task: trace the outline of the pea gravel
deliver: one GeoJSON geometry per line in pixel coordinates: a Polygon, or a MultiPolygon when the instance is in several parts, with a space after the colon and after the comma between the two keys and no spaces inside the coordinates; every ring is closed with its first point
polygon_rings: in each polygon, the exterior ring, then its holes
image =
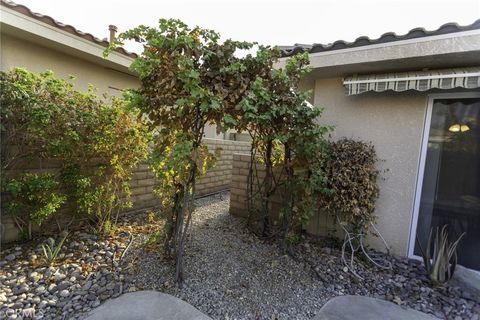
{"type": "Polygon", "coordinates": [[[186,280],[182,290],[174,286],[172,261],[163,261],[160,253],[143,253],[138,256],[137,268],[130,280],[130,290],[153,289],[171,294],[188,302],[215,319],[311,319],[330,298],[340,295],[355,294],[385,299],[423,312],[430,313],[442,319],[479,319],[480,309],[480,299],[458,287],[434,288],[430,285],[419,262],[385,256],[383,258],[393,263],[393,270],[383,270],[371,266],[359,267],[359,273],[366,280],[360,281],[345,270],[335,245],[309,237],[296,247],[297,259],[279,253],[277,245],[263,241],[252,235],[245,226],[245,220],[228,215],[229,195],[225,193],[198,200],[190,236],[186,249],[185,270],[186,280]]]}
{"type": "Polygon", "coordinates": [[[276,245],[253,236],[245,226],[245,220],[228,215],[229,203],[228,192],[197,200],[190,235],[186,245],[185,268],[186,281],[182,290],[175,286],[173,261],[164,259],[159,248],[145,245],[149,235],[161,228],[161,223],[151,220],[150,214],[138,214],[127,216],[114,237],[100,238],[83,230],[71,232],[65,243],[58,260],[53,266],[48,267],[42,262],[41,237],[34,241],[2,248],[0,260],[0,319],[82,319],[92,309],[109,299],[117,297],[123,293],[146,289],[153,289],[168,293],[184,300],[215,319],[311,319],[330,298],[340,295],[354,294],[380,298],[424,312],[432,314],[441,319],[464,320],[480,320],[480,298],[453,283],[443,288],[431,287],[419,262],[382,255],[382,259],[392,262],[393,270],[384,270],[358,263],[358,273],[366,280],[360,281],[345,270],[341,262],[337,244],[316,238],[306,237],[295,247],[296,259],[280,254],[276,245]]]}

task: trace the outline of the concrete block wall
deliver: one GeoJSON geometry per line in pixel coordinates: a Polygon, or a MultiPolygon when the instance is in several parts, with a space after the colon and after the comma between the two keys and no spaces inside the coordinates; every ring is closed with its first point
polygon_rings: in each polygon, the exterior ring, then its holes
{"type": "MultiPolygon", "coordinates": [[[[230,190],[230,206],[229,211],[231,215],[242,217],[248,217],[247,190],[247,181],[249,172],[250,160],[250,155],[240,154],[234,154],[233,156],[231,185],[230,190]]],[[[320,211],[314,215],[305,229],[308,233],[318,235],[325,236],[338,233],[339,229],[334,225],[332,217],[320,211]]],[[[285,196],[289,191],[283,187],[279,187],[275,194],[271,197],[270,214],[273,220],[273,224],[277,223],[283,206],[282,201],[285,196]]],[[[261,165],[257,165],[258,176],[262,178],[264,174],[264,170],[262,169],[261,165]]],[[[279,174],[279,172],[274,172],[274,174],[279,174]]]]}
{"type": "Polygon", "coordinates": [[[237,216],[244,217],[248,217],[247,202],[247,181],[249,172],[250,158],[250,154],[234,154],[233,158],[231,179],[230,192],[230,214],[237,216]]]}
{"type": "MultiPolygon", "coordinates": [[[[233,153],[250,153],[250,143],[237,141],[204,138],[204,142],[207,147],[217,158],[216,164],[197,182],[196,191],[197,195],[201,196],[227,189],[230,187],[233,153]]],[[[140,164],[134,171],[131,183],[132,200],[133,206],[129,211],[135,211],[152,208],[159,205],[158,197],[154,194],[153,190],[156,184],[155,176],[146,164],[140,164]]]]}
{"type": "MultiPolygon", "coordinates": [[[[196,190],[197,194],[201,196],[227,189],[230,187],[232,169],[233,153],[250,153],[250,143],[230,140],[204,139],[204,142],[212,153],[216,155],[217,159],[216,165],[207,172],[205,176],[198,181],[196,190]]],[[[133,207],[126,210],[126,212],[139,211],[151,209],[160,205],[160,201],[153,191],[156,185],[155,176],[145,163],[141,163],[133,172],[132,179],[130,183],[132,196],[131,197],[133,207]]],[[[60,165],[58,162],[39,159],[40,160],[30,160],[14,171],[9,172],[10,177],[15,177],[26,171],[35,172],[58,172],[60,165]]],[[[2,213],[0,224],[0,236],[1,242],[15,241],[18,237],[18,232],[13,221],[2,213]]],[[[64,206],[59,213],[66,213],[70,210],[68,206],[64,206]]]]}
{"type": "Polygon", "coordinates": [[[153,190],[156,185],[156,181],[155,176],[146,163],[142,163],[134,170],[130,184],[131,192],[131,199],[133,207],[127,211],[135,211],[142,210],[158,206],[160,203],[158,197],[154,194],[153,190]]]}
{"type": "MultiPolygon", "coordinates": [[[[230,189],[230,214],[237,216],[244,217],[248,217],[247,192],[247,186],[250,162],[250,154],[234,154],[233,156],[231,184],[230,189]]],[[[282,208],[282,201],[284,193],[289,191],[279,187],[277,192],[270,198],[270,210],[271,216],[275,219],[280,216],[280,211],[282,208]]],[[[259,179],[264,179],[265,171],[262,165],[258,164],[256,170],[259,179]]],[[[280,172],[275,172],[275,169],[274,172],[278,179],[280,172]]]]}
{"type": "Polygon", "coordinates": [[[217,159],[215,166],[208,171],[205,176],[198,180],[196,190],[198,195],[204,195],[228,189],[230,188],[232,176],[232,165],[234,154],[250,154],[250,142],[213,139],[203,139],[210,152],[214,154],[217,159]]]}

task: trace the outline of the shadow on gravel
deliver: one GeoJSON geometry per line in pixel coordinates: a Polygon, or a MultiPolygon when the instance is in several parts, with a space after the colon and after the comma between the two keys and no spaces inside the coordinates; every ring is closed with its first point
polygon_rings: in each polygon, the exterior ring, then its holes
{"type": "Polygon", "coordinates": [[[173,262],[164,260],[158,252],[138,252],[137,270],[130,278],[135,289],[153,289],[168,293],[186,301],[214,319],[273,319],[311,319],[330,298],[342,295],[360,295],[383,299],[446,319],[454,319],[457,315],[463,319],[470,319],[480,312],[480,302],[457,287],[432,288],[426,279],[423,269],[417,262],[383,256],[394,264],[393,270],[384,270],[366,265],[358,269],[365,281],[360,281],[349,273],[345,272],[340,257],[340,252],[329,244],[309,237],[294,249],[298,256],[298,262],[280,253],[277,246],[260,240],[247,230],[244,219],[234,217],[228,214],[229,204],[228,192],[219,195],[198,199],[186,248],[185,268],[186,280],[183,290],[176,289],[173,280],[173,262]]]}

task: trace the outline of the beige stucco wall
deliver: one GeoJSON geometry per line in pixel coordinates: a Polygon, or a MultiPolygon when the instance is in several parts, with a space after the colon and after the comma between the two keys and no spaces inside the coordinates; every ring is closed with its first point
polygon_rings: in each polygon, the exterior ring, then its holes
{"type": "MultiPolygon", "coordinates": [[[[321,123],[335,125],[335,130],[332,134],[333,140],[343,137],[359,139],[373,142],[380,160],[379,165],[379,170],[390,169],[382,174],[382,178],[379,182],[380,186],[380,194],[376,207],[376,213],[378,217],[378,229],[386,239],[394,254],[406,256],[408,247],[410,226],[412,217],[414,197],[424,121],[427,108],[427,95],[419,93],[368,93],[355,96],[345,96],[342,78],[316,79],[315,84],[314,106],[324,106],[324,112],[320,120],[321,123]]],[[[373,238],[369,240],[374,247],[381,248],[379,239],[373,238]]]]}
{"type": "MultiPolygon", "coordinates": [[[[34,42],[30,42],[24,39],[16,38],[6,34],[2,34],[0,50],[1,62],[0,67],[2,71],[7,71],[14,67],[22,67],[34,72],[42,72],[48,70],[54,71],[56,77],[67,79],[71,75],[75,76],[74,84],[78,90],[86,90],[89,84],[94,85],[97,89],[99,94],[107,93],[112,96],[122,96],[121,90],[129,88],[134,88],[140,85],[139,80],[135,76],[105,67],[71,55],[45,47],[40,46],[34,42]]],[[[224,139],[225,133],[217,134],[215,125],[208,125],[205,130],[205,137],[213,139],[224,139]]]]}
{"type": "Polygon", "coordinates": [[[11,35],[1,34],[1,47],[0,51],[1,59],[1,70],[6,71],[14,67],[22,67],[35,72],[42,72],[46,70],[52,70],[58,78],[67,78],[71,75],[76,76],[75,85],[79,90],[87,90],[88,84],[92,84],[98,89],[99,93],[107,93],[110,95],[121,95],[121,91],[111,88],[124,89],[139,86],[138,79],[134,76],[98,65],[93,63],[64,53],[40,46],[37,44],[10,36],[11,35]]]}

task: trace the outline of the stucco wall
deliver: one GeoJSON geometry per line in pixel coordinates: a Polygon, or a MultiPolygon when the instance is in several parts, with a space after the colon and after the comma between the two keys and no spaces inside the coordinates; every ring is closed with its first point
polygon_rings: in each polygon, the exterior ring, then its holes
{"type": "MultiPolygon", "coordinates": [[[[381,171],[388,170],[382,173],[379,180],[380,195],[376,205],[377,227],[389,244],[393,253],[402,256],[407,255],[410,228],[413,210],[413,205],[424,120],[427,107],[427,95],[417,93],[386,93],[366,94],[350,97],[345,95],[341,78],[319,79],[314,82],[314,105],[324,107],[324,112],[319,122],[323,124],[334,125],[336,130],[330,135],[333,140],[344,137],[373,142],[380,160],[378,166],[381,171]]],[[[246,185],[250,155],[234,155],[231,191],[230,213],[239,216],[247,216],[246,194],[246,185]]],[[[336,229],[327,215],[321,214],[314,217],[306,229],[310,233],[325,235],[336,229]]],[[[380,250],[384,248],[379,238],[369,237],[369,243],[380,250]]],[[[305,88],[313,87],[311,83],[301,85],[305,88]]]]}
{"type": "MultiPolygon", "coordinates": [[[[321,123],[335,125],[335,130],[332,134],[333,139],[344,137],[371,141],[375,146],[378,156],[382,160],[379,164],[380,170],[388,169],[389,171],[381,174],[384,179],[380,179],[380,194],[375,211],[378,217],[378,228],[389,244],[395,254],[406,255],[408,245],[414,198],[423,127],[427,106],[427,94],[413,93],[368,93],[355,96],[345,96],[341,78],[333,79],[317,79],[315,83],[314,105],[324,107],[324,112],[320,120],[321,123]]],[[[380,243],[377,239],[371,239],[372,245],[379,247],[380,243]]]]}
{"type": "MultiPolygon", "coordinates": [[[[97,89],[99,94],[107,93],[112,96],[121,96],[123,89],[138,87],[140,84],[136,76],[125,73],[104,67],[77,57],[45,47],[40,46],[35,43],[13,37],[2,33],[0,51],[1,61],[0,70],[7,71],[14,67],[21,67],[34,72],[42,72],[48,70],[54,71],[56,77],[67,79],[71,75],[75,76],[74,85],[79,90],[86,90],[89,84],[94,85],[97,89]]],[[[228,139],[228,136],[223,133],[217,134],[215,125],[211,124],[206,126],[204,137],[212,139],[228,139]]]]}
{"type": "Polygon", "coordinates": [[[22,67],[34,72],[42,72],[46,70],[52,70],[58,78],[68,78],[71,74],[77,78],[74,82],[77,89],[84,90],[88,88],[88,84],[92,84],[98,88],[99,93],[107,93],[111,95],[120,95],[121,91],[111,88],[123,89],[139,86],[139,80],[134,76],[98,65],[76,57],[44,47],[22,39],[15,38],[9,35],[2,34],[1,39],[1,47],[0,51],[1,59],[1,71],[7,71],[14,67],[22,67]]]}

